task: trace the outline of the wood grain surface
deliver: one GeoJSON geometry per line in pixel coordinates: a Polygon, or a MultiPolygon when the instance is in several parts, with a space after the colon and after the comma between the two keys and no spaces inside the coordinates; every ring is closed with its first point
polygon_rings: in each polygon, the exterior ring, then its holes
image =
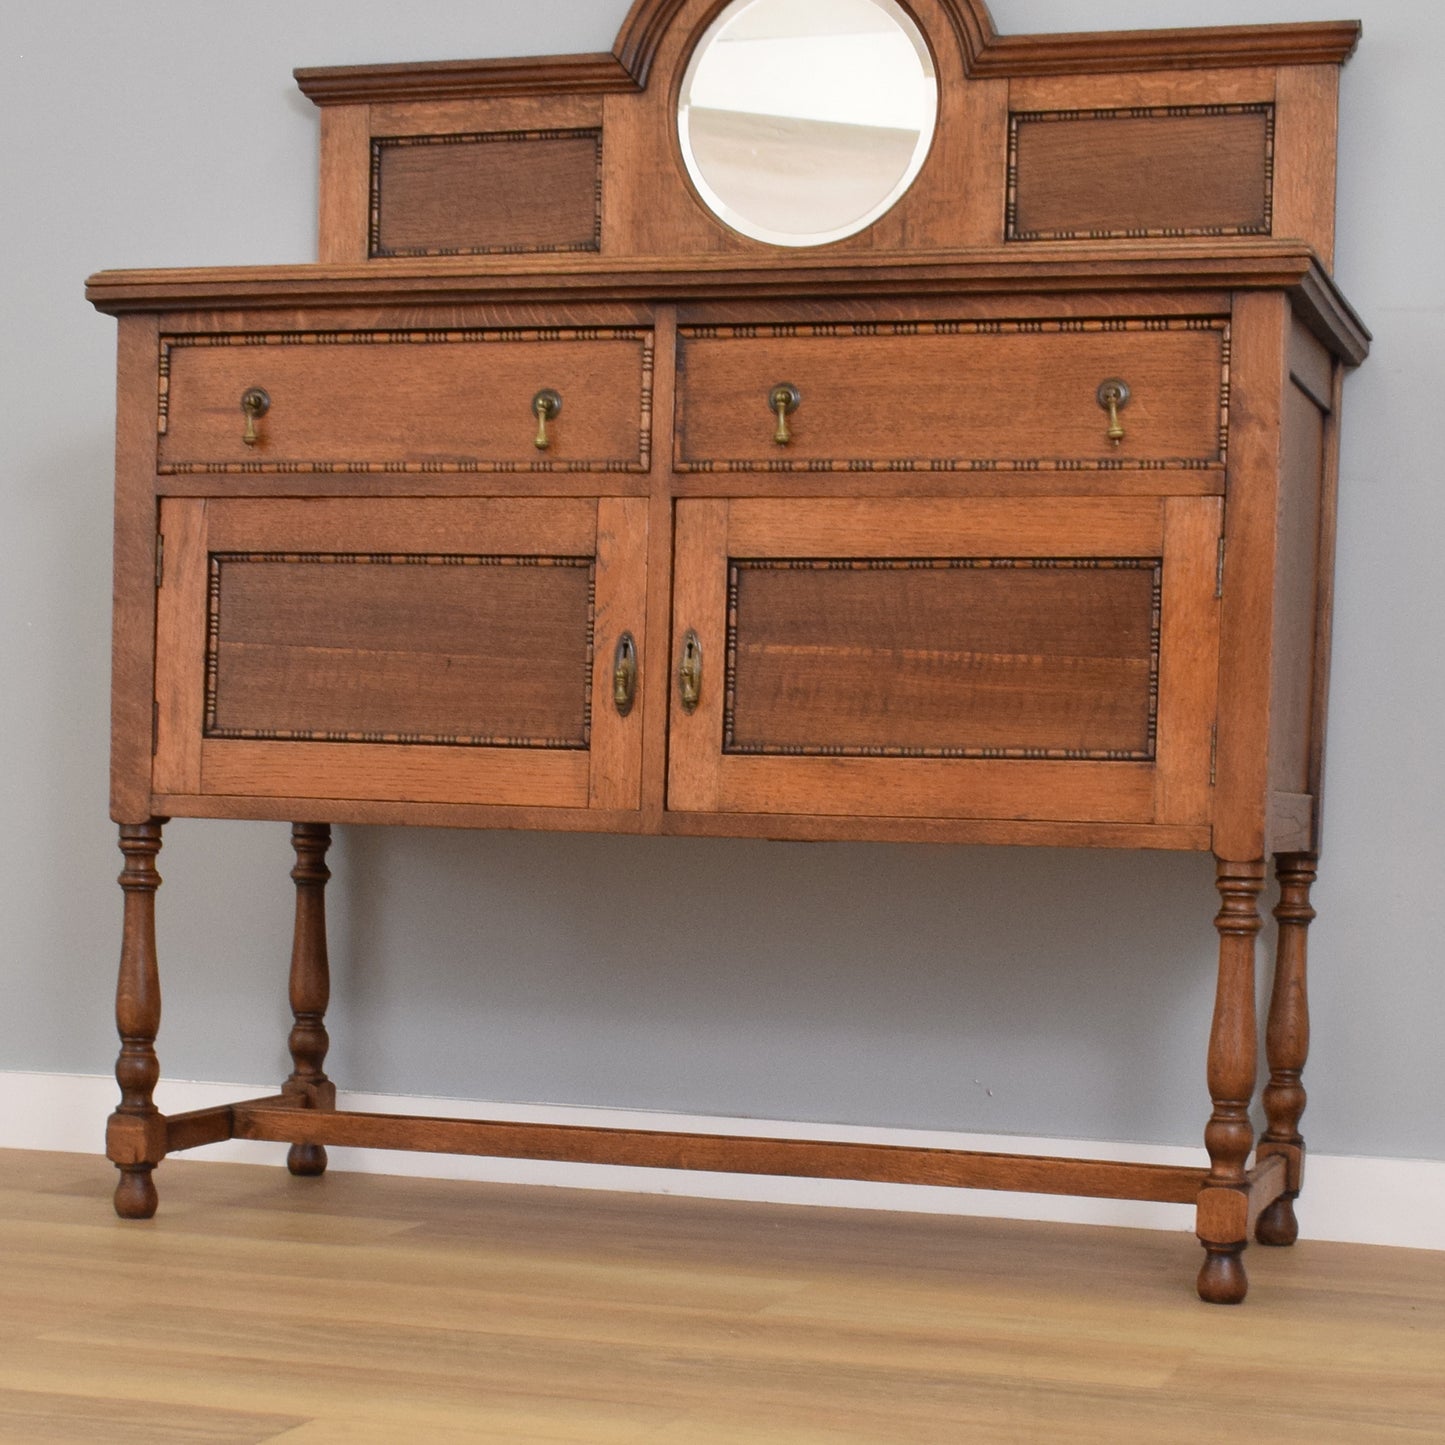
{"type": "Polygon", "coordinates": [[[1220,115],[1218,105],[1195,114],[1110,112],[1015,116],[1010,239],[1028,240],[1164,234],[1267,234],[1270,230],[1272,114],[1265,106],[1242,108],[1220,115]]]}
{"type": "Polygon", "coordinates": [[[413,136],[377,143],[373,154],[371,255],[378,256],[597,250],[600,242],[600,131],[547,130],[517,133],[413,136]]]}
{"type": "Polygon", "coordinates": [[[1445,1435],[1445,1254],[1309,1242],[1254,1257],[1258,1288],[1243,1309],[1222,1314],[1198,1304],[1186,1279],[1198,1248],[1189,1234],[790,1207],[344,1174],[306,1181],[254,1166],[169,1161],[164,1212],[153,1224],[125,1224],[109,1216],[107,1162],[84,1155],[0,1154],[0,1439],[32,1445],[152,1445],[158,1441],[304,1445],[393,1445],[398,1440],[534,1445],[1015,1445],[1024,1440],[1100,1445],[1214,1445],[1242,1434],[1287,1445],[1384,1445],[1445,1435]]]}
{"type": "Polygon", "coordinates": [[[951,315],[966,314],[970,306],[1034,313],[1040,299],[1056,313],[1074,295],[1156,296],[1160,293],[1283,290],[1306,325],[1339,357],[1356,366],[1368,355],[1371,335],[1305,241],[1225,237],[1160,241],[1117,241],[1030,246],[1023,265],[1017,244],[964,251],[883,254],[864,263],[843,253],[805,257],[527,255],[490,258],[484,269],[469,257],[396,259],[383,268],[368,264],[104,271],[87,278],[86,299],[108,314],[164,310],[178,332],[239,322],[213,313],[262,308],[238,324],[268,327],[283,322],[286,307],[327,307],[330,324],[345,325],[345,307],[374,318],[378,308],[428,304],[459,309],[458,325],[500,307],[523,308],[545,301],[548,316],[579,324],[603,307],[620,309],[639,302],[717,300],[748,304],[755,320],[758,299],[904,302],[926,309],[945,297],[951,315]]]}
{"type": "Polygon", "coordinates": [[[1158,663],[1156,564],[1137,560],[1105,567],[1054,562],[981,564],[958,560],[929,563],[753,563],[734,566],[724,749],[733,753],[866,754],[890,752],[911,756],[1061,753],[1152,758],[1152,695],[1158,663]]]}
{"type": "Polygon", "coordinates": [[[679,350],[677,457],[680,470],[743,467],[856,469],[859,463],[903,464],[923,471],[1065,461],[1117,465],[1155,464],[1204,466],[1221,463],[1224,324],[1132,319],[1066,323],[839,327],[775,326],[684,329],[679,350]],[[1125,434],[1120,445],[1110,444],[1108,415],[1096,399],[1101,382],[1124,379],[1133,393],[1121,416],[1125,434]],[[802,399],[790,419],[792,441],[778,446],[769,394],[783,382],[797,387],[802,399]]]}
{"type": "Polygon", "coordinates": [[[273,332],[263,336],[173,337],[162,350],[161,471],[313,467],[331,470],[382,466],[541,469],[589,467],[646,470],[642,414],[648,339],[634,332],[462,332],[400,329],[343,333],[273,332]],[[559,392],[563,405],[543,453],[533,444],[539,430],[532,401],[543,388],[559,392]],[[256,441],[245,445],[241,396],[252,386],[266,391],[270,409],[256,421],[256,441]]]}
{"type": "Polygon", "coordinates": [[[645,639],[646,502],[626,498],[165,499],[161,523],[171,551],[158,599],[157,750],[153,765],[157,792],[471,803],[510,807],[636,809],[641,730],[618,716],[610,701],[612,647],[623,629],[645,639]]]}
{"type": "MultiPolygon", "coordinates": [[[[1055,499],[1047,507],[1019,499],[914,499],[904,506],[880,500],[689,500],[678,503],[673,647],[689,628],[702,640],[705,676],[701,703],[690,714],[673,698],[668,806],[682,812],[839,815],[1186,824],[1207,820],[1210,735],[1214,690],[1219,506],[1212,498],[1055,499]],[[1153,635],[1138,637],[1131,652],[1119,617],[1093,624],[1094,640],[1047,640],[1048,618],[1024,616],[1027,600],[1016,593],[988,614],[995,647],[963,646],[969,621],[943,625],[937,600],[903,596],[898,580],[927,574],[882,569],[912,559],[1037,559],[1092,570],[1091,593],[1111,562],[1164,558],[1162,616],[1178,650],[1160,661],[1160,715],[1170,728],[1156,755],[1148,728],[1153,635]],[[809,617],[790,603],[797,624],[785,639],[789,613],[774,597],[765,630],[753,637],[755,609],[731,579],[748,570],[739,559],[771,564],[823,560],[839,571],[794,574],[815,592],[851,577],[850,558],[893,589],[864,607],[814,595],[809,617]],[[930,691],[945,699],[932,711],[908,675],[937,667],[925,657],[904,663],[880,651],[879,621],[892,651],[906,647],[913,613],[932,618],[930,636],[955,639],[956,656],[988,651],[987,667],[1006,694],[992,701],[972,671],[930,691]],[[1143,672],[1129,683],[1114,677],[1109,703],[1133,709],[1133,733],[1118,719],[1101,719],[1098,688],[1062,676],[1075,666],[1090,674],[1101,665],[1143,672]],[[1120,647],[1111,665],[1097,655],[1103,627],[1120,647]],[[727,717],[742,729],[743,749],[728,746],[727,717]],[[828,669],[845,671],[852,687],[834,685],[828,669]]],[[[1149,633],[1153,580],[1149,572],[1150,606],[1133,605],[1131,615],[1149,633]]],[[[1091,628],[1077,596],[1072,606],[1075,635],[1091,628]]],[[[965,608],[982,623],[981,598],[965,608]]]]}
{"type": "Polygon", "coordinates": [[[208,659],[208,736],[377,740],[383,735],[413,741],[537,747],[587,747],[590,717],[593,571],[590,558],[350,557],[283,560],[260,554],[214,561],[214,643],[208,659]]]}

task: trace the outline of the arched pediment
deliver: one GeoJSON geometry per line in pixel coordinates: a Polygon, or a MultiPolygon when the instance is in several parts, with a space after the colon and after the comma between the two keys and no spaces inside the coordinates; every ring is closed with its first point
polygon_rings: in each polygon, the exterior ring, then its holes
{"type": "MultiPolygon", "coordinates": [[[[1353,52],[1361,33],[1357,21],[1251,26],[1012,35],[998,33],[985,0],[934,0],[957,38],[965,75],[976,78],[1075,75],[1154,70],[1340,64],[1353,52]]],[[[301,90],[318,105],[473,98],[484,96],[626,93],[646,89],[657,55],[674,22],[693,0],[635,0],[610,53],[299,69],[294,73],[301,90]]]]}
{"type": "MultiPolygon", "coordinates": [[[[677,16],[688,4],[690,0],[636,0],[619,33],[612,53],[627,72],[642,86],[646,85],[653,60],[664,36],[677,16]]],[[[996,38],[997,33],[984,0],[941,0],[941,6],[959,37],[966,57],[978,54],[996,38]]]]}
{"type": "MultiPolygon", "coordinates": [[[[948,251],[1037,242],[1185,241],[1207,237],[1295,237],[1328,257],[1332,248],[1333,173],[1316,164],[1309,137],[1332,126],[1338,81],[1330,72],[1350,54],[1360,35],[1355,22],[1001,36],[985,0],[900,0],[933,49],[939,94],[938,124],[921,164],[886,208],[853,231],[799,232],[848,253],[948,251]]],[[[590,252],[627,257],[745,255],[794,242],[787,227],[752,230],[701,194],[680,147],[677,94],[696,44],[727,0],[634,0],[610,52],[298,70],[300,88],[319,105],[346,109],[323,129],[325,225],[328,260],[590,252]]]]}
{"type": "MultiPolygon", "coordinates": [[[[985,0],[937,0],[959,42],[967,75],[992,77],[1217,66],[1343,63],[1359,40],[1357,22],[1001,36],[997,30],[985,0]]],[[[639,86],[645,86],[658,48],[671,23],[690,0],[635,0],[611,52],[623,69],[639,86]]]]}

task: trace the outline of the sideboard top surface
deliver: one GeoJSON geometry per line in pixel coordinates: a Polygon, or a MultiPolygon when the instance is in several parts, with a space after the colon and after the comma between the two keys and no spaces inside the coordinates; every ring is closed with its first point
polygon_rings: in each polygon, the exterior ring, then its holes
{"type": "Polygon", "coordinates": [[[108,314],[250,309],[482,304],[542,299],[601,302],[748,300],[776,302],[814,298],[1022,296],[1095,293],[1285,291],[1310,329],[1342,360],[1357,366],[1368,354],[1371,335],[1313,251],[1303,245],[1259,240],[1233,240],[1214,244],[1039,247],[1024,258],[1005,248],[874,256],[865,263],[846,255],[642,258],[621,261],[598,257],[497,257],[482,271],[471,258],[438,258],[358,264],[101,271],[87,279],[87,298],[108,314]]]}

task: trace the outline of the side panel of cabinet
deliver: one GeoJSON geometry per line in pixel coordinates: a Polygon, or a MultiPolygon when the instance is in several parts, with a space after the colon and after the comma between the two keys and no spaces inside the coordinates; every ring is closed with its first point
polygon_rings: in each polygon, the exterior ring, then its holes
{"type": "Polygon", "coordinates": [[[162,795],[353,799],[572,808],[636,809],[640,800],[640,728],[613,703],[611,669],[617,634],[629,630],[641,647],[645,607],[646,505],[633,499],[171,499],[161,505],[165,566],[157,613],[155,793],[162,795]]]}
{"type": "Polygon", "coordinates": [[[694,634],[703,680],[695,708],[673,701],[668,802],[677,811],[1201,824],[1210,816],[1210,740],[1218,656],[1215,582],[1222,509],[1215,498],[1058,499],[1045,504],[1008,499],[881,501],[682,501],[677,508],[674,644],[694,634]]]}
{"type": "Polygon", "coordinates": [[[153,411],[158,325],[153,315],[122,316],[119,327],[112,628],[110,807],[114,822],[139,824],[151,816],[151,788],[157,515],[154,488],[156,433],[153,411]]]}
{"type": "Polygon", "coordinates": [[[1274,626],[1270,728],[1268,843],[1272,851],[1308,851],[1317,845],[1319,804],[1322,787],[1324,716],[1327,708],[1337,463],[1336,373],[1331,357],[1297,319],[1292,323],[1288,354],[1290,375],[1283,394],[1280,440],[1280,480],[1274,592],[1274,626]]]}

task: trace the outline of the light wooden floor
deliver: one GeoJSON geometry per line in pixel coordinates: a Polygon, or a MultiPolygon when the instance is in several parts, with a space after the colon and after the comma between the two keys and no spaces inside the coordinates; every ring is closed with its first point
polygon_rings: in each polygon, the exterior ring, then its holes
{"type": "Polygon", "coordinates": [[[111,1167],[85,1155],[0,1152],[0,1441],[47,1442],[286,1442],[291,1445],[490,1441],[692,1445],[981,1445],[1232,1442],[1445,1441],[1445,1254],[1308,1243],[1287,1251],[1251,1250],[1253,1295],[1238,1309],[1201,1306],[1192,1293],[1197,1247],[1187,1235],[734,1204],[350,1175],[301,1182],[274,1168],[173,1161],[160,1169],[161,1212],[151,1223],[120,1223],[110,1212],[111,1167]]]}

